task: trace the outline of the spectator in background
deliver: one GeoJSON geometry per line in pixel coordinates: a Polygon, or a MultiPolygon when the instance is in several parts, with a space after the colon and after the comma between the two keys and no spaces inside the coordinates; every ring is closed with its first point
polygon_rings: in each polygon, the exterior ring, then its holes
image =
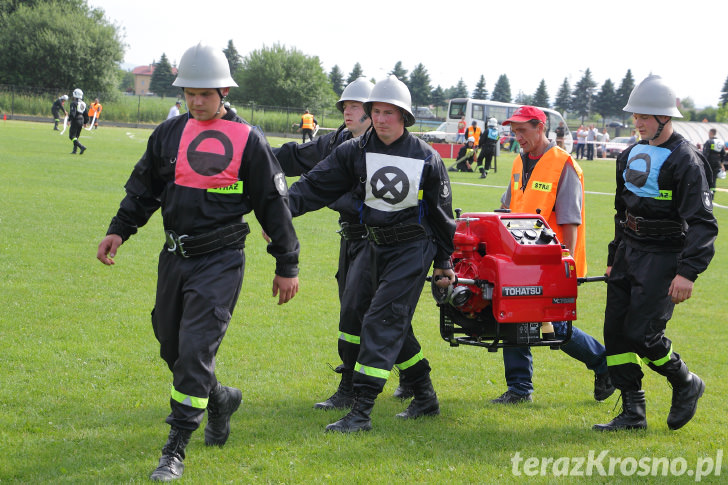
{"type": "Polygon", "coordinates": [[[628,142],[630,145],[636,143],[638,140],[637,133],[636,135],[636,130],[633,129],[631,132],[630,138],[629,138],[628,142]]]}
{"type": "Polygon", "coordinates": [[[714,198],[716,188],[716,184],[718,175],[723,166],[723,163],[725,159],[725,145],[723,141],[716,136],[717,132],[715,128],[709,129],[709,138],[704,144],[702,152],[708,163],[711,173],[706,170],[706,177],[710,188],[711,194],[714,198]]]}
{"type": "Polygon", "coordinates": [[[465,143],[466,139],[465,138],[465,130],[467,125],[464,116],[462,116],[457,125],[457,136],[455,142],[456,143],[465,143]]]}
{"type": "Polygon", "coordinates": [[[587,142],[586,149],[586,156],[587,160],[593,160],[594,156],[595,146],[598,132],[592,123],[587,131],[586,144],[587,142]]]}
{"type": "Polygon", "coordinates": [[[64,117],[68,116],[64,106],[65,101],[68,100],[68,96],[64,94],[62,96],[55,100],[51,108],[54,119],[54,131],[58,131],[58,124],[60,120],[60,111],[63,111],[64,117]]]}
{"type": "Polygon", "coordinates": [[[578,160],[584,158],[585,154],[585,149],[587,138],[587,131],[584,125],[580,125],[577,131],[576,158],[578,160]]]}
{"type": "Polygon", "coordinates": [[[167,120],[175,117],[179,115],[180,113],[181,101],[177,100],[174,106],[171,107],[167,116],[167,120]]]}
{"type": "Polygon", "coordinates": [[[606,126],[603,130],[601,137],[601,145],[602,149],[601,153],[601,157],[606,158],[606,154],[607,144],[610,140],[610,136],[607,129],[606,126]]]}
{"type": "Polygon", "coordinates": [[[563,121],[560,121],[558,126],[555,130],[556,136],[556,143],[558,147],[564,149],[565,146],[564,143],[566,128],[563,121]]]}
{"type": "Polygon", "coordinates": [[[306,138],[308,137],[310,141],[313,141],[314,128],[318,125],[317,121],[307,108],[301,118],[301,125],[300,125],[302,132],[302,143],[306,143],[306,138]]]}
{"type": "Polygon", "coordinates": [[[98,97],[93,100],[95,101],[90,104],[89,108],[88,115],[91,120],[92,128],[98,129],[98,121],[101,115],[101,112],[103,108],[100,103],[98,97]]]}
{"type": "Polygon", "coordinates": [[[477,121],[473,120],[472,125],[468,128],[466,133],[468,138],[473,137],[474,139],[474,145],[477,146],[479,145],[479,141],[481,134],[481,129],[478,125],[477,121]]]}

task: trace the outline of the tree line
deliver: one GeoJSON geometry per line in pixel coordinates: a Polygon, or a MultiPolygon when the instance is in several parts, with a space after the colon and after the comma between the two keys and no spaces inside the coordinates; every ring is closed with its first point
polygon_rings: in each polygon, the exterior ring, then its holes
{"type": "MultiPolygon", "coordinates": [[[[3,0],[0,4],[0,83],[4,84],[49,87],[64,92],[80,87],[89,92],[109,92],[113,89],[128,90],[133,84],[133,76],[119,67],[123,57],[124,48],[118,27],[105,19],[103,10],[89,7],[86,0],[3,0]],[[43,32],[43,35],[20,36],[17,32],[43,32]]],[[[348,83],[365,74],[357,61],[348,75],[336,64],[326,73],[320,59],[277,43],[257,49],[244,56],[239,54],[231,39],[224,50],[233,76],[240,88],[231,90],[230,99],[232,103],[277,106],[332,106],[348,83]]],[[[518,91],[514,98],[507,74],[499,74],[491,93],[487,88],[485,75],[480,75],[471,92],[462,77],[455,86],[445,87],[438,84],[434,86],[427,68],[420,62],[409,72],[399,60],[389,73],[396,76],[407,85],[411,92],[413,106],[429,106],[446,107],[449,99],[464,97],[549,107],[583,120],[599,115],[603,119],[625,119],[623,108],[635,84],[631,71],[627,71],[618,86],[609,78],[599,86],[588,68],[572,88],[567,77],[562,82],[552,100],[543,78],[533,95],[518,91]]],[[[728,121],[728,77],[721,91],[719,107],[696,110],[691,98],[683,99],[681,108],[686,120],[728,121]]],[[[162,53],[152,75],[150,91],[162,96],[180,96],[180,90],[171,86],[175,75],[166,53],[162,53]]]]}

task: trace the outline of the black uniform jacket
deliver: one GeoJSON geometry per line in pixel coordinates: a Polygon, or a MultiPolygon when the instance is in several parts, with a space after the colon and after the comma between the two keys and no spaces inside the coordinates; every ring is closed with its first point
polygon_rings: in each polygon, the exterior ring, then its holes
{"type": "Polygon", "coordinates": [[[616,248],[621,240],[638,249],[649,252],[679,252],[678,274],[692,281],[706,269],[714,254],[714,242],[718,232],[717,222],[712,211],[712,202],[704,171],[703,157],[697,149],[679,134],[674,134],[660,147],[672,151],[657,173],[657,182],[661,196],[656,198],[637,195],[625,186],[624,172],[632,158],[630,154],[638,145],[646,145],[648,141],[643,141],[625,150],[617,157],[615,209],[615,238],[609,245],[608,266],[612,266],[616,248]],[[626,220],[626,213],[643,219],[675,221],[683,225],[683,236],[639,236],[629,229],[623,227],[620,221],[626,220]]]}
{"type": "MultiPolygon", "coordinates": [[[[277,261],[276,274],[290,278],[298,274],[298,263],[299,245],[292,223],[287,199],[285,179],[269,145],[257,130],[251,129],[243,154],[238,176],[243,185],[243,193],[218,193],[203,189],[188,187],[175,184],[175,166],[181,137],[189,116],[178,116],[164,122],[157,127],[149,138],[146,151],[135,167],[125,186],[126,194],[115,217],[111,221],[107,234],[117,234],[126,240],[148,221],[154,212],[161,206],[164,228],[180,235],[200,235],[230,224],[243,222],[243,216],[253,210],[264,231],[271,237],[272,241],[268,246],[268,251],[277,261]]],[[[247,123],[229,110],[223,119],[240,123],[247,123]]]]}
{"type": "MultiPolygon", "coordinates": [[[[351,132],[342,124],[338,129],[314,140],[301,144],[294,142],[287,143],[278,148],[274,148],[273,151],[281,166],[286,176],[299,176],[308,172],[331,153],[339,145],[353,137],[351,132]]],[[[359,223],[359,203],[353,199],[351,192],[348,192],[327,206],[340,213],[340,222],[359,223]]]]}
{"type": "Polygon", "coordinates": [[[453,240],[455,225],[452,213],[452,197],[449,178],[440,156],[427,144],[406,132],[390,145],[385,145],[377,136],[375,130],[371,129],[362,136],[345,142],[339,146],[326,158],[292,185],[290,193],[290,206],[294,216],[319,209],[349,192],[358,209],[361,223],[379,227],[400,224],[422,224],[438,246],[435,261],[435,268],[451,268],[450,257],[453,250],[453,240]],[[370,207],[362,202],[365,198],[366,168],[366,152],[424,160],[424,165],[420,187],[423,198],[418,206],[394,212],[381,211],[370,207]]]}

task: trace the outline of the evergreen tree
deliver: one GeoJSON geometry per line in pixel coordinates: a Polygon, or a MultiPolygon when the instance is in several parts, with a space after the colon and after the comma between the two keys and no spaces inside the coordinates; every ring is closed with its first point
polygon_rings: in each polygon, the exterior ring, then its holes
{"type": "Polygon", "coordinates": [[[467,87],[462,78],[460,78],[457,84],[453,89],[451,98],[465,98],[469,97],[468,95],[468,91],[467,87]]]}
{"type": "Polygon", "coordinates": [[[529,95],[527,95],[521,91],[519,91],[514,101],[514,103],[524,105],[536,105],[533,101],[533,96],[529,95]]]}
{"type": "Polygon", "coordinates": [[[619,115],[624,123],[624,121],[630,114],[623,111],[623,107],[627,105],[630,95],[635,86],[634,78],[629,68],[616,92],[616,102],[619,107],[619,115]]]}
{"type": "Polygon", "coordinates": [[[431,103],[435,106],[444,106],[447,104],[446,101],[445,92],[439,84],[437,87],[431,91],[431,103]]]}
{"type": "Polygon", "coordinates": [[[163,53],[159,62],[155,63],[149,86],[150,91],[161,97],[170,96],[176,96],[180,89],[179,87],[171,86],[175,79],[175,76],[172,72],[172,67],[165,53],[163,53]]]}
{"type": "Polygon", "coordinates": [[[329,73],[328,78],[331,85],[335,93],[340,96],[345,88],[343,81],[343,74],[338,65],[334,65],[329,73]]]}
{"type": "Polygon", "coordinates": [[[557,94],[554,104],[554,108],[559,111],[564,115],[571,110],[571,89],[567,78],[565,78],[557,94]]]}
{"type": "Polygon", "coordinates": [[[601,115],[602,118],[606,120],[607,118],[619,115],[621,108],[619,105],[617,93],[615,91],[613,82],[608,78],[603,84],[595,99],[594,106],[594,110],[601,115]]]}
{"type": "Polygon", "coordinates": [[[235,47],[232,40],[229,40],[227,47],[223,51],[228,61],[229,66],[231,75],[234,75],[237,71],[242,65],[242,58],[235,47]]]}
{"type": "Polygon", "coordinates": [[[721,91],[721,96],[719,102],[720,107],[725,107],[728,102],[728,77],[727,77],[725,82],[721,91]]]}
{"type": "Polygon", "coordinates": [[[430,78],[426,69],[422,63],[419,63],[413,70],[410,75],[410,81],[409,88],[411,95],[413,106],[425,106],[429,105],[431,97],[431,92],[432,88],[430,84],[430,78]]]}
{"type": "Polygon", "coordinates": [[[596,83],[592,78],[590,69],[588,67],[581,78],[577,83],[572,94],[572,109],[581,118],[582,124],[585,118],[591,115],[594,98],[594,90],[596,87],[596,83]]]}
{"type": "Polygon", "coordinates": [[[397,61],[392,71],[388,73],[394,75],[402,82],[409,87],[409,81],[407,75],[408,71],[403,68],[401,61],[397,61]]]}
{"type": "Polygon", "coordinates": [[[363,72],[362,68],[359,62],[356,62],[354,66],[347,79],[347,85],[349,84],[358,78],[364,75],[363,72]]]}
{"type": "Polygon", "coordinates": [[[542,79],[536,91],[532,97],[532,102],[534,106],[550,108],[549,97],[545,81],[542,79]]]}
{"type": "Polygon", "coordinates": [[[510,103],[512,98],[511,94],[511,90],[509,80],[505,74],[501,74],[498,79],[494,87],[493,92],[491,96],[491,100],[503,102],[510,103]]]}
{"type": "Polygon", "coordinates": [[[477,83],[473,92],[473,98],[475,99],[486,100],[489,93],[486,88],[486,83],[485,79],[483,75],[481,75],[477,83]]]}

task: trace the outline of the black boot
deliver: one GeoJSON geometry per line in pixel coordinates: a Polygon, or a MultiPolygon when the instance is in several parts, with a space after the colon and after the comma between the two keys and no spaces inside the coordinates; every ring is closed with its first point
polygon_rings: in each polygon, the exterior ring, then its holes
{"type": "Polygon", "coordinates": [[[600,402],[605,400],[611,396],[615,391],[616,389],[613,385],[609,374],[608,372],[603,374],[595,374],[594,395],[595,400],[600,402]]]}
{"type": "Polygon", "coordinates": [[[241,403],[242,397],[242,393],[239,389],[223,386],[219,382],[210,394],[207,409],[208,417],[207,424],[204,431],[205,437],[205,444],[208,446],[223,446],[226,442],[230,433],[230,419],[232,415],[238,408],[241,403]]]}
{"type": "Polygon", "coordinates": [[[413,385],[414,391],[414,398],[408,407],[405,411],[395,416],[402,419],[415,419],[422,416],[434,416],[440,413],[438,400],[429,375],[413,385]]]}
{"type": "Polygon", "coordinates": [[[352,407],[355,399],[352,380],[353,376],[353,371],[349,369],[345,369],[342,364],[335,369],[336,372],[341,374],[341,379],[337,391],[330,397],[326,401],[315,403],[313,408],[318,409],[328,410],[337,409],[344,409],[352,407]]]}
{"type": "Polygon", "coordinates": [[[77,140],[73,140],[73,149],[71,153],[72,154],[76,154],[77,152],[78,143],[77,140]]]}
{"type": "Polygon", "coordinates": [[[628,429],[647,429],[645,395],[643,390],[637,391],[622,391],[622,412],[610,422],[606,424],[597,424],[593,426],[593,430],[604,431],[614,431],[628,429]]]}
{"type": "Polygon", "coordinates": [[[680,368],[674,376],[669,376],[668,380],[671,384],[673,389],[671,406],[667,420],[668,427],[672,430],[680,429],[692,419],[696,411],[698,399],[703,395],[705,388],[705,384],[700,377],[689,371],[684,362],[681,362],[680,368]]]}
{"type": "Polygon", "coordinates": [[[172,427],[169,434],[168,440],[162,450],[162,455],[159,461],[159,466],[150,474],[150,479],[154,481],[171,481],[179,478],[183,475],[184,467],[185,449],[190,439],[192,431],[172,427]]]}
{"type": "Polygon", "coordinates": [[[86,148],[83,144],[82,146],[79,142],[78,146],[79,144],[80,151],[80,155],[84,155],[83,154],[86,149],[86,148]]]}
{"type": "Polygon", "coordinates": [[[375,399],[369,396],[361,395],[356,395],[351,411],[337,422],[327,425],[325,431],[328,432],[339,432],[346,433],[362,431],[369,431],[371,428],[371,422],[370,415],[374,405],[375,399]]]}
{"type": "Polygon", "coordinates": [[[58,131],[58,121],[53,122],[55,123],[54,126],[54,131],[58,131]]]}

